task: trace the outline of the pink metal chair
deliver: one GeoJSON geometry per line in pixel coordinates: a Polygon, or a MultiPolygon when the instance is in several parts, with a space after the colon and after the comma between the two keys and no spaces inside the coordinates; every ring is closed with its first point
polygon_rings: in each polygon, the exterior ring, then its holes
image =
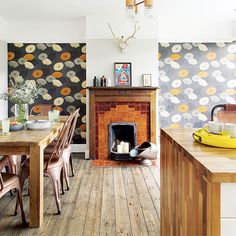
{"type": "Polygon", "coordinates": [[[216,121],[226,123],[236,123],[236,104],[219,104],[212,108],[211,115],[211,119],[212,121],[216,121]]]}
{"type": "MultiPolygon", "coordinates": [[[[63,191],[63,163],[62,156],[68,137],[69,129],[71,125],[72,120],[72,116],[71,116],[66,120],[58,138],[55,143],[53,150],[51,154],[45,154],[44,161],[44,175],[48,176],[52,182],[53,190],[57,207],[58,213],[59,215],[61,212],[61,207],[60,203],[59,194],[60,182],[63,191]]],[[[22,164],[22,169],[20,177],[20,181],[22,188],[23,188],[25,180],[28,178],[29,174],[29,170],[30,158],[27,158],[22,164]]]]}
{"type": "MultiPolygon", "coordinates": [[[[69,168],[71,167],[72,176],[74,176],[73,164],[71,152],[71,145],[72,139],[74,135],[74,132],[79,114],[80,109],[77,109],[71,116],[72,120],[71,125],[69,129],[68,139],[66,140],[66,144],[62,154],[63,164],[63,172],[65,177],[67,188],[68,191],[69,189],[69,168]]],[[[52,153],[53,147],[54,147],[54,143],[52,143],[45,149],[45,153],[48,154],[52,153]]]]}
{"type": "Polygon", "coordinates": [[[20,205],[22,221],[23,225],[27,225],[26,224],[25,214],[23,208],[22,197],[21,192],[22,194],[20,183],[18,176],[14,174],[4,173],[0,173],[0,198],[8,192],[14,189],[16,189],[17,193],[17,198],[15,211],[15,215],[17,215],[17,210],[18,202],[20,205]]]}

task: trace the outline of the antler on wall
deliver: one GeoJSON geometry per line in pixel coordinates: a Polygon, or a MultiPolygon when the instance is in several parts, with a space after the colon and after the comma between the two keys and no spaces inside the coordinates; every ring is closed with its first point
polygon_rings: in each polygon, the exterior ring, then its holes
{"type": "Polygon", "coordinates": [[[129,45],[128,42],[131,39],[135,39],[135,35],[136,33],[140,28],[141,27],[137,27],[135,23],[134,28],[134,32],[129,36],[125,38],[123,37],[125,36],[119,36],[121,37],[116,36],[112,29],[111,25],[108,22],[108,26],[113,36],[113,39],[115,39],[117,43],[119,48],[120,48],[122,53],[124,53],[125,50],[128,45],[129,45]]]}

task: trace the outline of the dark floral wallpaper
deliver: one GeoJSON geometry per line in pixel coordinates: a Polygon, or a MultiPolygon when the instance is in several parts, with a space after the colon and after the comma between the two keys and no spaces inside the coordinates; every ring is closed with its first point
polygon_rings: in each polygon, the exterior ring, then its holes
{"type": "Polygon", "coordinates": [[[161,93],[159,97],[160,123],[161,127],[170,127],[174,128],[183,127],[202,127],[210,118],[211,109],[217,104],[236,103],[236,43],[220,43],[159,43],[159,77],[161,93]]]}
{"type": "MultiPolygon", "coordinates": [[[[34,104],[30,105],[30,110],[34,105],[41,104],[51,104],[55,107],[59,107],[62,115],[66,115],[74,111],[75,109],[80,108],[80,115],[75,132],[74,143],[81,144],[86,143],[86,44],[82,43],[65,44],[49,43],[26,44],[20,43],[10,43],[8,46],[8,67],[9,79],[20,80],[29,80],[33,83],[38,83],[41,87],[39,92],[40,96],[36,99],[34,104]]],[[[12,116],[14,111],[13,104],[9,104],[9,115],[12,116]]],[[[39,107],[34,106],[33,113],[35,114],[39,113],[39,107]]]]}

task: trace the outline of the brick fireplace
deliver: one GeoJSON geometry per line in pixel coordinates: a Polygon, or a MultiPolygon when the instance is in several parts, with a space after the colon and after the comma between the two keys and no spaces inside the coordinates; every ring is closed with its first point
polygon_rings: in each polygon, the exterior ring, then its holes
{"type": "Polygon", "coordinates": [[[109,128],[109,124],[120,122],[136,123],[137,140],[137,144],[140,144],[145,141],[149,140],[155,143],[156,139],[156,88],[152,87],[148,88],[138,87],[109,87],[103,88],[97,87],[89,87],[89,130],[89,141],[90,157],[91,159],[108,160],[109,156],[109,152],[108,148],[109,144],[109,139],[108,134],[109,128]]]}

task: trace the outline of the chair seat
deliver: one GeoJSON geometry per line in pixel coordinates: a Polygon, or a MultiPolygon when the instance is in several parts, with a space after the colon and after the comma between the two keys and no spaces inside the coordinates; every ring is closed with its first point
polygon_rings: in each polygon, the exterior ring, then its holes
{"type": "MultiPolygon", "coordinates": [[[[45,148],[44,153],[47,154],[51,154],[53,151],[55,146],[54,145],[56,144],[52,143],[50,144],[45,148]]],[[[69,147],[64,148],[63,152],[70,152],[71,150],[71,145],[67,146],[69,147]]]]}
{"type": "Polygon", "coordinates": [[[13,184],[14,182],[18,181],[18,179],[17,175],[13,174],[5,173],[1,173],[3,180],[3,184],[4,188],[5,188],[13,184]]]}
{"type": "MultiPolygon", "coordinates": [[[[59,159],[55,158],[53,159],[52,159],[47,168],[49,169],[51,168],[55,168],[60,166],[64,163],[63,162],[59,157],[59,159]]],[[[47,155],[48,154],[44,155],[44,169],[45,169],[49,159],[50,159],[50,155],[49,154],[47,155]]],[[[30,163],[30,158],[28,158],[24,163],[24,165],[28,167],[29,169],[30,163]]]]}

